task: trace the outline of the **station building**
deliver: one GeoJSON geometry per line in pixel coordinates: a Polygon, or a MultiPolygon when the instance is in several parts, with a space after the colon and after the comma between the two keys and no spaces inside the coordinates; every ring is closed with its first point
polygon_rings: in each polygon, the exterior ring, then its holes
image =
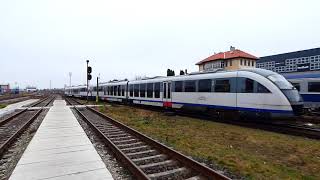
{"type": "Polygon", "coordinates": [[[268,69],[281,74],[289,80],[298,90],[302,96],[308,107],[309,106],[315,107],[320,107],[320,48],[313,48],[315,49],[310,49],[292,52],[260,57],[256,66],[258,68],[268,69]]]}
{"type": "Polygon", "coordinates": [[[259,58],[248,53],[235,48],[231,46],[229,51],[217,53],[204,59],[197,63],[195,64],[199,66],[199,70],[200,72],[207,71],[214,71],[218,69],[230,70],[234,70],[242,68],[254,67],[256,66],[256,62],[259,58]]]}
{"type": "Polygon", "coordinates": [[[0,94],[9,93],[10,91],[10,85],[8,84],[0,84],[0,94]]]}

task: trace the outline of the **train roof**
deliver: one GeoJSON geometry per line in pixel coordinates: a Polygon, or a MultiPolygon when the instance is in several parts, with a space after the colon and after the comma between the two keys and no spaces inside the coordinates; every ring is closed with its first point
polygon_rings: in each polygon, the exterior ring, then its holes
{"type": "Polygon", "coordinates": [[[233,70],[228,70],[218,69],[214,71],[202,72],[195,72],[185,75],[172,76],[153,78],[155,79],[145,79],[139,80],[129,81],[129,84],[137,84],[143,82],[155,82],[160,81],[173,80],[196,79],[200,76],[203,76],[204,78],[208,77],[212,75],[216,75],[218,76],[222,74],[229,74],[225,76],[227,77],[232,76],[237,72],[241,71],[245,71],[255,73],[265,77],[269,77],[268,76],[277,74],[279,74],[272,71],[264,69],[256,68],[243,68],[245,69],[233,70]]]}
{"type": "MultiPolygon", "coordinates": [[[[213,75],[221,76],[222,74],[226,76],[223,77],[230,77],[234,76],[236,72],[243,71],[255,73],[265,77],[272,75],[279,74],[277,73],[269,70],[257,68],[243,68],[245,69],[233,70],[226,70],[218,69],[214,71],[202,72],[196,72],[185,75],[171,76],[157,76],[149,78],[144,78],[140,80],[126,81],[124,80],[120,81],[116,81],[99,83],[99,86],[112,85],[124,85],[128,83],[130,84],[134,84],[150,82],[157,82],[169,80],[189,80],[198,79],[200,75],[204,77],[202,78],[209,78],[213,75]]],[[[86,88],[86,85],[82,85],[78,86],[66,87],[66,89],[86,88]]],[[[89,87],[96,87],[96,85],[93,85],[89,87]]]]}
{"type": "Polygon", "coordinates": [[[85,85],[80,85],[76,86],[69,86],[64,89],[73,89],[84,88],[88,87],[85,85]]]}

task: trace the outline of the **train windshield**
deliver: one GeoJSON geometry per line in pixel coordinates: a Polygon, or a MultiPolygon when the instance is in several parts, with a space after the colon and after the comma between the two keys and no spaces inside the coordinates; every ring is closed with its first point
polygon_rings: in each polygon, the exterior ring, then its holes
{"type": "Polygon", "coordinates": [[[280,89],[294,89],[293,85],[285,79],[282,75],[276,74],[268,76],[268,80],[269,79],[275,83],[279,88],[280,89]]]}

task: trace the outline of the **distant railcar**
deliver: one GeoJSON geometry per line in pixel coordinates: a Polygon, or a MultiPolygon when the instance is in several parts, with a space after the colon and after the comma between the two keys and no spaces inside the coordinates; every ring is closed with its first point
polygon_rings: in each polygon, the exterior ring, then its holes
{"type": "Polygon", "coordinates": [[[289,74],[285,76],[299,92],[301,95],[304,101],[304,106],[310,108],[320,108],[320,74],[318,73],[301,73],[303,74],[299,74],[291,75],[289,74]]]}

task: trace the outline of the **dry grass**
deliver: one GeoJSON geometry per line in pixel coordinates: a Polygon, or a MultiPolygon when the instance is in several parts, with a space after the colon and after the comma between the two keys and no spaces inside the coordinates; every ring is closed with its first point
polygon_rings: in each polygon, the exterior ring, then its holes
{"type": "Polygon", "coordinates": [[[0,104],[0,109],[4,108],[8,105],[5,104],[0,104]]]}
{"type": "Polygon", "coordinates": [[[167,116],[162,113],[125,106],[114,106],[99,109],[114,118],[140,131],[171,146],[175,149],[190,156],[203,159],[228,169],[232,173],[251,179],[320,179],[320,141],[269,132],[230,125],[186,117],[174,116],[167,116]]]}

